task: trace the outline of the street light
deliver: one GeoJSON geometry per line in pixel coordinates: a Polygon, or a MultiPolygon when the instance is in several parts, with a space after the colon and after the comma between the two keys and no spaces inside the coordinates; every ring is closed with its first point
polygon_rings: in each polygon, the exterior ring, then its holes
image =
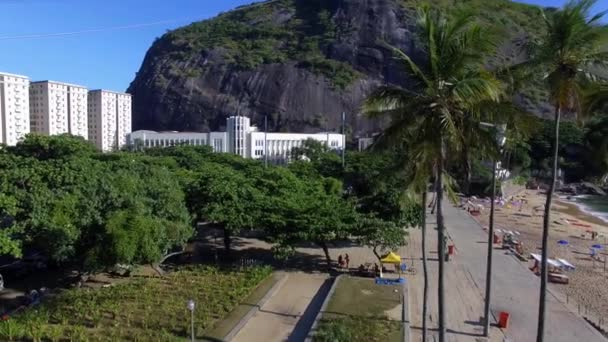
{"type": "Polygon", "coordinates": [[[187,303],[187,307],[188,309],[191,313],[191,342],[194,342],[195,340],[194,321],[194,316],[195,304],[194,300],[190,299],[187,303]]]}
{"type": "MultiPolygon", "coordinates": [[[[494,217],[495,197],[496,183],[497,161],[495,157],[492,164],[491,207],[489,222],[488,237],[488,241],[487,262],[485,295],[484,312],[484,328],[483,335],[487,338],[489,335],[490,318],[489,320],[490,310],[491,286],[492,262],[493,243],[494,233],[494,217]]],[[[494,124],[482,122],[481,121],[480,126],[492,129],[495,135],[496,142],[501,151],[506,141],[506,130],[507,126],[504,124],[494,124]]]]}

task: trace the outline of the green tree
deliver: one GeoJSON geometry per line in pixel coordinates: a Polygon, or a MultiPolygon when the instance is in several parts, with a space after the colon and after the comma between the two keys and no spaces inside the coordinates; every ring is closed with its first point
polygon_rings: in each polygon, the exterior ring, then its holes
{"type": "Polygon", "coordinates": [[[283,183],[283,190],[273,196],[267,196],[267,208],[264,220],[267,231],[272,241],[276,244],[275,249],[279,255],[288,255],[292,253],[296,245],[303,242],[312,242],[323,250],[328,267],[331,266],[331,258],[329,254],[329,244],[338,241],[348,239],[351,233],[356,226],[358,215],[353,204],[342,198],[342,186],[335,178],[319,178],[294,179],[289,184],[283,183]]]}
{"type": "Polygon", "coordinates": [[[444,240],[445,228],[442,206],[446,173],[446,153],[449,149],[450,153],[459,151],[462,133],[461,123],[471,119],[467,116],[476,114],[472,110],[485,101],[498,101],[502,92],[499,81],[483,69],[487,54],[495,48],[490,36],[485,35],[481,27],[473,23],[471,14],[462,13],[447,19],[442,15],[427,8],[419,10],[419,23],[422,43],[427,57],[418,65],[407,54],[395,48],[391,48],[417,83],[416,91],[389,86],[380,87],[367,99],[364,109],[371,116],[390,116],[391,123],[384,133],[385,138],[400,144],[406,136],[414,136],[418,146],[415,150],[433,156],[432,164],[435,171],[437,207],[439,273],[438,280],[439,342],[445,341],[444,258],[445,252],[444,240]]]}
{"type": "Polygon", "coordinates": [[[41,160],[69,158],[91,156],[97,153],[94,145],[83,138],[78,136],[74,136],[67,134],[49,136],[45,136],[34,134],[28,134],[25,139],[20,142],[15,146],[7,147],[8,151],[13,154],[26,157],[31,157],[41,160]]]}
{"type": "Polygon", "coordinates": [[[244,229],[253,229],[261,216],[261,205],[263,198],[261,193],[244,174],[240,173],[229,167],[213,163],[207,163],[198,169],[195,175],[195,181],[188,185],[187,194],[187,202],[195,222],[209,222],[219,225],[224,233],[224,243],[226,254],[230,254],[232,237],[244,229]]]}
{"type": "Polygon", "coordinates": [[[561,9],[547,14],[544,18],[546,30],[538,42],[534,42],[530,48],[530,59],[523,65],[540,74],[546,75],[545,80],[549,93],[549,101],[555,109],[554,124],[553,160],[549,188],[546,201],[543,225],[541,272],[537,341],[543,341],[546,315],[547,265],[548,242],[551,208],[557,172],[559,165],[559,129],[562,112],[567,111],[582,113],[582,106],[584,99],[582,90],[596,79],[597,72],[602,70],[608,59],[604,44],[608,38],[608,27],[601,25],[599,21],[603,16],[605,11],[591,17],[590,12],[596,0],[571,0],[561,9]]]}
{"type": "Polygon", "coordinates": [[[365,217],[365,216],[360,219],[354,234],[359,243],[372,249],[372,251],[377,258],[379,263],[381,263],[381,254],[388,251],[393,251],[407,244],[407,231],[403,228],[390,221],[386,221],[373,217],[365,217]]]}
{"type": "Polygon", "coordinates": [[[0,210],[3,228],[0,238],[0,252],[18,256],[22,250],[35,250],[48,256],[51,262],[72,265],[88,270],[92,270],[110,266],[117,262],[142,262],[150,260],[151,251],[155,251],[156,255],[181,247],[193,234],[181,186],[163,159],[129,153],[101,154],[94,151],[86,141],[66,135],[49,137],[31,135],[14,147],[4,149],[0,154],[0,210]],[[115,248],[123,236],[150,244],[138,245],[131,257],[119,257],[115,248]],[[137,207],[137,217],[121,221],[116,218],[117,213],[137,207]],[[138,222],[146,222],[146,230],[142,229],[138,222]],[[125,233],[119,235],[119,227],[125,233]]]}
{"type": "Polygon", "coordinates": [[[588,123],[584,138],[584,144],[586,148],[585,157],[587,174],[602,183],[606,182],[606,176],[608,173],[608,116],[604,115],[588,123]]]}

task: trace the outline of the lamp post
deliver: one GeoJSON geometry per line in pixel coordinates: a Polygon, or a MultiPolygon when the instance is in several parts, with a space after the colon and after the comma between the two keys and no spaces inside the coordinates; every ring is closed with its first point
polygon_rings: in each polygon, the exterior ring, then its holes
{"type": "Polygon", "coordinates": [[[194,316],[195,304],[194,300],[190,299],[187,303],[187,307],[188,309],[191,313],[191,342],[194,342],[195,340],[194,320],[194,316]]]}
{"type": "Polygon", "coordinates": [[[341,128],[342,138],[342,148],[341,155],[342,167],[344,170],[345,164],[345,153],[346,145],[345,126],[345,119],[346,113],[344,112],[342,112],[341,120],[342,130],[341,128]]]}
{"type": "Polygon", "coordinates": [[[268,123],[267,116],[269,115],[265,115],[264,122],[264,166],[267,167],[268,165],[268,154],[267,141],[268,123]]]}
{"type": "MultiPolygon", "coordinates": [[[[495,202],[497,161],[495,157],[492,164],[491,207],[490,212],[488,236],[487,265],[486,274],[484,313],[484,326],[483,335],[488,338],[489,335],[490,319],[489,320],[490,310],[491,288],[492,260],[494,229],[494,212],[495,202]]],[[[480,126],[490,128],[494,131],[497,144],[501,151],[506,141],[506,125],[502,124],[498,125],[481,122],[480,126]]]]}

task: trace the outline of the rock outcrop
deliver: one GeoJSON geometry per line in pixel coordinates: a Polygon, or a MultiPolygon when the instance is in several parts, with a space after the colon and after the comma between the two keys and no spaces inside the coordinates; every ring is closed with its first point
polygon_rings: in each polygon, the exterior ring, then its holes
{"type": "MultiPolygon", "coordinates": [[[[352,138],[378,130],[382,122],[370,120],[359,115],[362,100],[379,85],[388,83],[412,87],[406,75],[383,42],[396,46],[419,60],[422,55],[417,43],[414,1],[390,0],[276,0],[239,8],[209,20],[193,24],[168,33],[154,42],[128,91],[134,95],[134,129],[203,131],[223,128],[227,116],[237,114],[250,116],[255,124],[262,125],[264,116],[268,116],[270,129],[277,131],[305,131],[336,130],[340,125],[341,112],[347,112],[347,131],[352,138]]],[[[514,4],[504,0],[488,0],[480,5],[482,11],[495,12],[494,7],[520,13],[524,21],[537,14],[526,5],[514,4]]],[[[512,38],[500,52],[512,61],[519,58],[514,46],[525,36],[525,31],[513,31],[512,38]]]]}

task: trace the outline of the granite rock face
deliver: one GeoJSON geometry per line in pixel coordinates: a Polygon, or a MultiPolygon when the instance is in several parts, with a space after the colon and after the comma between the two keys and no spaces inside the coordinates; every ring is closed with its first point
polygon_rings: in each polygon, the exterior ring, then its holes
{"type": "Polygon", "coordinates": [[[396,46],[418,59],[423,56],[417,47],[415,11],[400,0],[276,0],[237,9],[206,21],[197,23],[168,33],[156,40],[149,50],[137,75],[128,90],[134,97],[134,129],[194,131],[214,130],[223,128],[227,116],[238,114],[251,117],[254,124],[262,127],[266,115],[271,131],[313,131],[336,130],[340,127],[341,113],[347,112],[347,131],[352,139],[378,130],[383,122],[373,122],[359,114],[363,99],[379,85],[389,83],[409,87],[414,87],[383,42],[396,46]]]}

